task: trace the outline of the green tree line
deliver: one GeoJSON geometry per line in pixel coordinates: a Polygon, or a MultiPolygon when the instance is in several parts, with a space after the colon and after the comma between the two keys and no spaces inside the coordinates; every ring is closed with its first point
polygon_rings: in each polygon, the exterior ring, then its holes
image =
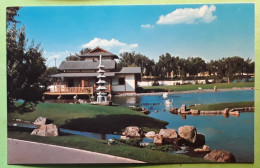
{"type": "Polygon", "coordinates": [[[125,52],[120,54],[120,57],[118,65],[118,69],[119,69],[125,66],[137,66],[141,67],[141,72],[143,76],[154,76],[160,78],[167,78],[171,76],[171,75],[181,77],[183,80],[189,73],[189,76],[195,76],[199,74],[197,73],[208,72],[209,76],[214,75],[220,79],[224,77],[232,78],[237,75],[243,75],[243,73],[249,74],[254,73],[254,62],[250,58],[246,59],[239,56],[226,57],[221,59],[215,60],[211,60],[208,62],[199,57],[188,57],[187,59],[177,56],[173,56],[168,53],[160,55],[158,62],[156,62],[148,57],[142,54],[133,52],[125,52]]]}

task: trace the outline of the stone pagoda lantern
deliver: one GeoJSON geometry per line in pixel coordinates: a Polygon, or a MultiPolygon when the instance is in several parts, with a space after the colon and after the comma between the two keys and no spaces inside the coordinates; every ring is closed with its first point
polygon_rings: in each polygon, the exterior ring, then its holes
{"type": "Polygon", "coordinates": [[[106,83],[104,79],[106,76],[104,75],[105,71],[104,70],[105,66],[103,65],[102,64],[102,57],[100,54],[100,62],[98,68],[100,70],[96,71],[99,73],[98,74],[97,78],[99,79],[98,82],[96,82],[98,86],[96,90],[98,91],[97,96],[97,104],[101,103],[105,103],[106,105],[107,101],[107,93],[106,95],[105,91],[107,88],[105,86],[106,83]]]}

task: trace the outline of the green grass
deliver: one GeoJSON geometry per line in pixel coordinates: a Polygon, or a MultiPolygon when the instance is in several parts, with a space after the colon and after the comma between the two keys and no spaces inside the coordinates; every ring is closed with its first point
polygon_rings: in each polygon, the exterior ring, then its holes
{"type": "Polygon", "coordinates": [[[145,92],[168,91],[177,91],[175,92],[181,91],[198,90],[198,87],[201,87],[203,89],[213,89],[215,85],[218,88],[216,89],[221,89],[237,87],[254,87],[254,82],[246,82],[244,83],[225,83],[207,84],[202,84],[186,85],[182,85],[164,86],[155,86],[143,87],[144,91],[145,92]]]}
{"type": "Polygon", "coordinates": [[[123,106],[98,106],[87,104],[69,104],[47,103],[41,103],[36,106],[35,111],[27,113],[22,114],[16,113],[8,113],[8,120],[17,118],[28,121],[33,121],[40,116],[53,120],[53,123],[60,127],[74,130],[83,131],[97,132],[106,133],[112,133],[116,132],[121,133],[124,128],[128,126],[137,126],[141,127],[144,131],[148,131],[153,130],[157,132],[162,128],[164,128],[168,123],[164,121],[160,120],[147,116],[143,113],[131,110],[129,107],[123,106]]]}
{"type": "Polygon", "coordinates": [[[94,139],[80,136],[70,135],[54,137],[45,137],[33,136],[26,132],[8,131],[8,137],[11,138],[31,141],[44,143],[75,148],[80,149],[108,154],[118,156],[125,157],[150,163],[176,163],[207,162],[201,158],[197,158],[186,156],[172,154],[164,152],[149,150],[151,149],[144,149],[136,147],[129,146],[123,145],[107,145],[107,141],[94,139]]]}
{"type": "Polygon", "coordinates": [[[234,102],[224,103],[212,104],[208,104],[197,106],[188,107],[188,108],[192,109],[201,110],[199,111],[203,110],[207,111],[214,110],[222,110],[226,108],[230,108],[229,109],[233,108],[250,107],[254,107],[254,101],[249,101],[245,102],[234,102]]]}

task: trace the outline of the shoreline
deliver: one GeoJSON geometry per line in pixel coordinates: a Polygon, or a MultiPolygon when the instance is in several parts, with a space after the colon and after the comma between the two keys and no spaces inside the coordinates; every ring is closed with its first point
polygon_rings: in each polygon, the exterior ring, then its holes
{"type": "Polygon", "coordinates": [[[250,90],[254,90],[254,87],[236,87],[232,88],[218,89],[217,90],[216,92],[214,89],[209,89],[193,90],[182,91],[170,92],[160,92],[144,93],[128,93],[116,95],[114,95],[112,96],[119,97],[136,96],[148,96],[159,95],[163,95],[163,93],[168,93],[168,95],[184,94],[197,93],[208,93],[217,92],[234,91],[241,91],[250,90]]]}

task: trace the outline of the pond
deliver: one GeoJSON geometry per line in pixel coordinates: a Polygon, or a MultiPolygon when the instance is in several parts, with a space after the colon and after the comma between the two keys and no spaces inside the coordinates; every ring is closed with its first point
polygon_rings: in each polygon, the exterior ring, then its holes
{"type": "Polygon", "coordinates": [[[226,150],[231,152],[235,155],[237,162],[254,162],[254,112],[241,113],[239,117],[230,116],[227,118],[221,115],[213,116],[191,116],[187,115],[185,120],[180,115],[171,114],[169,111],[170,108],[175,107],[179,108],[182,104],[186,104],[188,106],[194,104],[206,104],[230,102],[250,101],[254,100],[254,90],[249,90],[247,91],[230,91],[211,93],[200,93],[180,94],[168,95],[168,99],[172,100],[172,105],[165,105],[164,103],[166,100],[161,95],[145,96],[117,97],[113,97],[113,103],[123,105],[134,106],[140,106],[150,110],[151,111],[150,116],[159,119],[169,122],[168,128],[178,129],[180,126],[187,125],[191,125],[196,127],[198,132],[205,135],[206,143],[211,149],[219,149],[226,150]],[[157,110],[157,113],[153,112],[157,110]]]}

